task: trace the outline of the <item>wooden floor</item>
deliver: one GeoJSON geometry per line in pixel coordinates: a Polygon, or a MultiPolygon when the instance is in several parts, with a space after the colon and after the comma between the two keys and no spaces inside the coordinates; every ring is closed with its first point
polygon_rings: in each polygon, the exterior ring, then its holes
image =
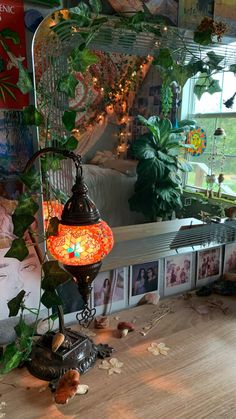
{"type": "Polygon", "coordinates": [[[65,406],[56,406],[46,383],[34,378],[24,369],[18,370],[6,375],[0,383],[0,401],[7,404],[0,411],[8,419],[58,419],[62,418],[71,419],[77,418],[92,419],[139,419],[144,418],[157,419],[204,419],[236,418],[236,299],[215,297],[211,299],[221,299],[231,310],[226,316],[220,309],[209,309],[209,315],[200,315],[194,310],[200,305],[205,304],[206,299],[195,297],[187,301],[181,298],[160,302],[173,309],[174,313],[168,314],[145,336],[141,336],[142,327],[150,325],[150,320],[159,317],[159,308],[152,306],[143,306],[118,313],[121,320],[136,320],[136,331],[121,340],[114,333],[118,320],[112,316],[110,329],[106,331],[96,331],[97,335],[94,339],[98,342],[109,342],[116,350],[114,356],[124,363],[121,374],[108,376],[107,371],[98,368],[99,360],[95,367],[82,377],[82,384],[89,384],[89,393],[83,396],[77,396],[65,406]],[[167,356],[155,356],[146,350],[153,341],[165,343],[170,349],[167,356]]]}

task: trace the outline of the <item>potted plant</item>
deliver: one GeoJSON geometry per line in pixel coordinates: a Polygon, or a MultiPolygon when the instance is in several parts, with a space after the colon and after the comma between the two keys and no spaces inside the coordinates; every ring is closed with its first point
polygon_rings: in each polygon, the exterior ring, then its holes
{"type": "Polygon", "coordinates": [[[149,222],[156,221],[159,217],[164,220],[172,218],[173,211],[182,206],[181,200],[182,188],[182,181],[181,172],[186,172],[191,171],[191,165],[185,160],[181,154],[181,148],[190,147],[184,143],[184,139],[183,134],[186,129],[194,125],[194,121],[180,121],[178,129],[173,129],[170,120],[166,119],[161,119],[157,116],[151,116],[148,120],[139,115],[139,120],[146,126],[149,131],[137,139],[132,146],[132,156],[138,160],[137,171],[137,180],[135,184],[135,190],[134,194],[129,200],[130,209],[133,211],[142,212],[149,222]]]}

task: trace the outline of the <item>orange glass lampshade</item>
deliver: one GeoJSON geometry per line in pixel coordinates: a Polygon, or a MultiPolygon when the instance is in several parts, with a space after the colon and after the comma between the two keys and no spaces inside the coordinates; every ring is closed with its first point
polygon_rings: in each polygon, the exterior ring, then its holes
{"type": "Polygon", "coordinates": [[[111,228],[102,220],[94,224],[81,226],[64,225],[60,223],[57,236],[50,236],[47,240],[47,246],[49,251],[53,257],[64,265],[81,266],[93,264],[101,261],[111,250],[113,246],[113,237],[111,228]]]}

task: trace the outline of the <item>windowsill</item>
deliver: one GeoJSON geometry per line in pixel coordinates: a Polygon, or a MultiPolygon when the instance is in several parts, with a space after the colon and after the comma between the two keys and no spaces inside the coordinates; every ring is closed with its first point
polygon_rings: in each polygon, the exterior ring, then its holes
{"type": "Polygon", "coordinates": [[[206,196],[206,190],[204,189],[188,186],[186,184],[184,191],[184,193],[190,193],[202,198],[203,200],[207,200],[209,202],[215,202],[220,203],[223,205],[227,205],[231,204],[231,205],[236,203],[236,197],[231,196],[224,194],[222,194],[222,196],[220,198],[216,196],[210,198],[206,196]]]}

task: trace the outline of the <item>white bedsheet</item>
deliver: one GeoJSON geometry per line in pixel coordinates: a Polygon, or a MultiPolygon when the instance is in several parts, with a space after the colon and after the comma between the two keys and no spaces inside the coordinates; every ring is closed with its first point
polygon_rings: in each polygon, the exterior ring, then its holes
{"type": "Polygon", "coordinates": [[[136,224],[144,222],[144,218],[142,214],[131,211],[130,212],[128,200],[132,195],[134,191],[134,185],[137,177],[131,177],[112,169],[103,168],[96,165],[86,164],[88,165],[83,165],[83,170],[84,180],[89,189],[89,195],[96,205],[100,212],[102,219],[108,223],[112,227],[136,224]]]}

